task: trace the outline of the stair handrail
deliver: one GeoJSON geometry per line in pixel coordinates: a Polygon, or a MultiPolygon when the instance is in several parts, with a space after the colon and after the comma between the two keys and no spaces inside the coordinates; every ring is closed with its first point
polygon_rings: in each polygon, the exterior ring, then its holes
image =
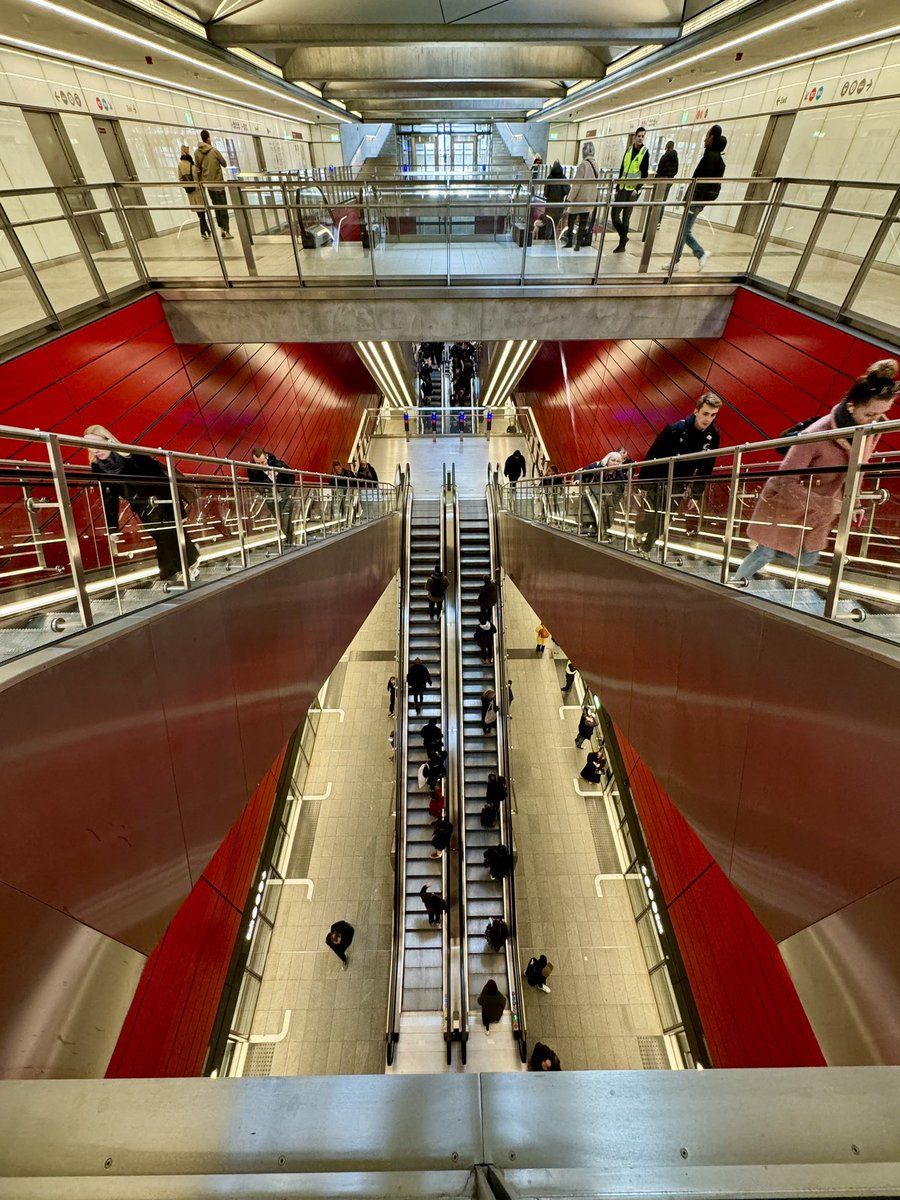
{"type": "Polygon", "coordinates": [[[465,775],[465,760],[464,681],[463,677],[461,563],[459,496],[455,485],[455,473],[452,499],[453,557],[453,608],[455,619],[455,634],[453,650],[455,665],[454,705],[457,719],[455,732],[456,772],[455,794],[457,811],[456,833],[458,850],[457,859],[458,918],[459,922],[458,962],[459,1012],[460,1019],[459,1032],[461,1063],[465,1064],[467,1056],[469,995],[468,986],[467,882],[466,877],[467,847],[464,785],[465,775]]]}
{"type": "MultiPolygon", "coordinates": [[[[501,501],[499,480],[496,472],[487,489],[488,520],[491,572],[498,584],[497,619],[497,644],[495,658],[495,672],[497,683],[497,721],[495,726],[498,743],[498,759],[502,774],[507,781],[507,795],[500,813],[501,839],[513,856],[514,840],[512,786],[508,724],[509,718],[509,682],[507,674],[503,603],[503,587],[498,512],[501,501]]],[[[504,880],[504,916],[510,931],[505,948],[509,994],[508,998],[514,1036],[518,1041],[521,1062],[526,1062],[528,1055],[526,1017],[521,986],[521,967],[519,949],[515,864],[504,880]]]]}
{"type": "MultiPolygon", "coordinates": [[[[440,616],[441,710],[440,726],[445,736],[445,747],[447,754],[447,767],[444,783],[445,817],[452,822],[456,814],[457,768],[455,749],[448,721],[451,707],[448,703],[448,681],[450,674],[450,636],[448,630],[451,615],[446,594],[440,616]]],[[[442,894],[446,902],[446,908],[442,920],[442,1032],[445,1044],[446,1062],[450,1064],[452,1056],[454,997],[451,959],[452,947],[451,859],[452,847],[448,847],[441,855],[442,894]]],[[[438,561],[446,574],[446,527],[448,502],[451,491],[446,465],[442,463],[442,480],[439,515],[440,536],[438,561]]]]}
{"type": "Polygon", "coordinates": [[[400,582],[398,592],[398,615],[397,684],[395,702],[396,725],[394,750],[395,774],[394,885],[392,937],[385,1038],[387,1066],[392,1064],[399,1033],[405,960],[406,892],[406,838],[408,811],[407,782],[408,738],[408,711],[406,673],[404,668],[408,662],[410,597],[410,556],[413,494],[408,465],[402,479],[400,582]]]}

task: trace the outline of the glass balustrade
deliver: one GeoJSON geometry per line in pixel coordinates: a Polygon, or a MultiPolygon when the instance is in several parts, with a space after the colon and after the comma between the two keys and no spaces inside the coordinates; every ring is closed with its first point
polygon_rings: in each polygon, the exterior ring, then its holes
{"type": "MultiPolygon", "coordinates": [[[[867,461],[866,437],[875,427],[855,427],[848,467],[811,470],[791,469],[778,454],[798,439],[772,441],[725,449],[703,457],[710,474],[692,481],[683,475],[699,457],[694,456],[524,480],[503,490],[507,509],[516,516],[716,584],[729,586],[744,595],[849,625],[864,633],[900,642],[900,451],[891,448],[900,430],[900,421],[878,424],[879,448],[867,461]]],[[[839,434],[801,435],[816,443],[848,437],[843,429],[839,434]]]]}
{"type": "Polygon", "coordinates": [[[614,179],[598,179],[582,219],[574,215],[570,240],[567,203],[546,200],[547,180],[444,177],[366,182],[306,175],[246,178],[188,192],[170,181],[0,191],[0,227],[5,243],[0,284],[0,343],[61,326],[153,283],[181,287],[250,286],[261,282],[308,287],[449,286],[467,283],[499,287],[660,285],[707,286],[709,281],[744,280],[860,328],[882,333],[900,328],[900,275],[897,246],[900,229],[900,191],[895,184],[795,179],[723,179],[717,199],[698,205],[695,180],[648,181],[632,205],[614,205],[614,179]],[[630,227],[627,248],[619,254],[616,226],[626,209],[630,227]],[[702,282],[692,241],[710,253],[702,282]]]}
{"type": "Polygon", "coordinates": [[[397,489],[392,485],[290,470],[270,483],[249,482],[245,477],[252,464],[104,442],[126,463],[125,473],[97,474],[88,464],[88,453],[99,443],[0,426],[0,662],[37,649],[79,630],[127,615],[352,528],[387,516],[396,506],[397,489]],[[136,469],[130,465],[136,454],[147,456],[136,469]]]}

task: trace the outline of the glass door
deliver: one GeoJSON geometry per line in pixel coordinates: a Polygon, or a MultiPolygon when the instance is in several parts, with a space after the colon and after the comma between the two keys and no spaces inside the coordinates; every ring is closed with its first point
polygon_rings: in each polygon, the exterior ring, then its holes
{"type": "Polygon", "coordinates": [[[452,135],[450,140],[451,160],[451,168],[458,170],[473,170],[476,162],[476,138],[472,135],[452,135]]]}

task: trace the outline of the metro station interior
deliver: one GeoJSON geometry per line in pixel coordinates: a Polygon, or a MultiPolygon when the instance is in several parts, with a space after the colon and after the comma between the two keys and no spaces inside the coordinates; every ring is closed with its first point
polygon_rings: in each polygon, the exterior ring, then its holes
{"type": "Polygon", "coordinates": [[[242,1197],[900,1196],[900,687],[900,24],[896,0],[570,0],[549,9],[533,0],[332,0],[0,0],[0,780],[0,1198],[242,1197]]]}

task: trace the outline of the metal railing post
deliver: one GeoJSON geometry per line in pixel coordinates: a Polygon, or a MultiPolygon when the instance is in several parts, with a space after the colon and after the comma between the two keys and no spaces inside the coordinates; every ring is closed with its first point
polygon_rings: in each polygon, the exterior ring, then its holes
{"type": "Polygon", "coordinates": [[[629,550],[630,530],[633,496],[633,465],[628,465],[627,471],[624,512],[625,526],[623,548],[626,552],[629,550]]]}
{"type": "Polygon", "coordinates": [[[742,461],[742,454],[739,449],[734,456],[731,473],[729,497],[724,534],[723,556],[720,574],[720,580],[723,584],[727,582],[730,569],[730,556],[734,538],[735,519],[739,500],[739,478],[742,461]]]}
{"type": "Polygon", "coordinates": [[[884,215],[837,314],[839,320],[851,308],[868,275],[870,270],[893,227],[900,205],[900,188],[898,188],[884,215]]]}
{"type": "Polygon", "coordinates": [[[672,254],[666,272],[666,282],[670,282],[684,247],[684,242],[687,220],[693,200],[695,186],[695,182],[692,178],[688,184],[686,191],[681,201],[682,209],[679,226],[673,246],[672,254]]]}
{"type": "Polygon", "coordinates": [[[774,226],[783,204],[788,182],[785,178],[775,181],[774,194],[770,194],[768,209],[756,238],[747,269],[749,277],[756,275],[774,226]]]}
{"type": "Polygon", "coordinates": [[[207,224],[223,277],[223,281],[227,286],[231,286],[221,245],[220,231],[208,198],[207,191],[208,184],[198,183],[207,216],[207,224]]]}
{"type": "Polygon", "coordinates": [[[835,197],[839,187],[838,182],[834,182],[828,187],[824,201],[815,219],[814,223],[802,252],[793,276],[787,287],[786,293],[789,297],[796,289],[804,273],[815,248],[820,233],[831,211],[835,197]]]}
{"type": "Polygon", "coordinates": [[[296,231],[293,220],[289,200],[289,189],[282,185],[281,193],[285,211],[288,231],[290,237],[293,256],[299,283],[301,287],[305,286],[301,264],[300,251],[297,241],[296,231]]]}
{"type": "Polygon", "coordinates": [[[66,483],[64,463],[58,438],[52,434],[47,439],[48,456],[67,553],[80,617],[85,628],[93,626],[93,620],[78,537],[78,533],[71,505],[71,500],[66,483]]]}
{"type": "Polygon", "coordinates": [[[248,560],[244,526],[244,519],[241,501],[241,494],[238,482],[236,465],[233,461],[230,466],[233,499],[235,507],[236,524],[242,568],[247,568],[248,560]]]}
{"type": "Polygon", "coordinates": [[[660,560],[662,564],[667,564],[671,516],[674,502],[674,459],[670,459],[668,466],[667,477],[663,499],[665,506],[663,512],[662,547],[660,560]]]}
{"type": "MultiPolygon", "coordinates": [[[[77,222],[76,215],[63,188],[57,188],[56,192],[71,232],[75,240],[84,263],[105,306],[111,303],[105,284],[97,269],[91,252],[77,222]]],[[[90,216],[90,209],[86,214],[78,214],[90,216]]]]}
{"type": "Polygon", "coordinates": [[[131,228],[126,211],[119,194],[119,184],[113,184],[106,187],[107,196],[111,207],[115,213],[128,251],[139,277],[145,285],[149,285],[150,277],[145,267],[138,243],[131,228]]]}
{"type": "Polygon", "coordinates": [[[165,452],[166,470],[168,478],[172,505],[173,521],[177,537],[179,557],[184,585],[188,591],[191,587],[190,566],[187,560],[187,552],[184,525],[178,488],[178,477],[171,451],[165,452]]]}
{"type": "Polygon", "coordinates": [[[824,616],[832,620],[836,614],[846,562],[851,525],[857,504],[863,464],[862,456],[866,445],[867,437],[873,434],[871,427],[861,426],[854,429],[837,531],[834,542],[833,556],[824,605],[824,616]]]}
{"type": "Polygon", "coordinates": [[[55,328],[62,328],[62,323],[41,281],[5,211],[4,205],[0,204],[0,231],[6,237],[22,271],[50,322],[55,328]]]}

